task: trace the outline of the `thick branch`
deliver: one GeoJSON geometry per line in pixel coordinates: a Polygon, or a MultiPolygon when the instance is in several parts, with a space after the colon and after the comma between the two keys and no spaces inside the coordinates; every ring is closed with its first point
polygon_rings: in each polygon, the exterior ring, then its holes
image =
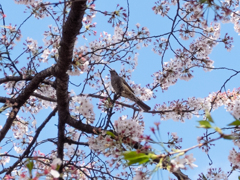
{"type": "MultiPolygon", "coordinates": [[[[75,119],[70,117],[70,118],[66,120],[68,121],[66,123],[71,126],[77,129],[86,133],[92,134],[96,134],[96,135],[100,133],[101,131],[101,129],[99,129],[93,126],[85,124],[80,121],[75,120],[75,119]]],[[[172,173],[179,179],[177,180],[190,180],[187,175],[184,174],[180,171],[182,170],[178,170],[172,173]]],[[[138,148],[142,147],[142,145],[138,143],[137,142],[134,146],[134,148],[138,149],[138,148]]],[[[159,163],[160,159],[155,159],[157,160],[153,160],[157,163],[159,163]]]]}
{"type": "Polygon", "coordinates": [[[92,125],[85,124],[80,121],[78,121],[71,117],[69,117],[66,122],[69,125],[77,129],[86,133],[93,134],[98,134],[98,130],[99,132],[98,128],[94,127],[96,126],[90,126],[92,125]]]}
{"type": "Polygon", "coordinates": [[[19,95],[15,100],[15,102],[18,104],[15,106],[13,106],[13,110],[11,111],[5,124],[0,132],[0,142],[1,142],[7,133],[11,126],[14,120],[15,119],[18,112],[21,107],[27,100],[34,91],[35,90],[38,88],[39,83],[41,83],[44,79],[52,74],[52,67],[51,67],[44,70],[37,74],[36,75],[32,80],[26,87],[19,95]]]}
{"type": "Polygon", "coordinates": [[[27,148],[24,152],[12,166],[8,168],[7,173],[5,174],[10,174],[15,167],[17,167],[17,166],[22,160],[23,159],[27,156],[30,152],[31,147],[33,146],[37,139],[40,133],[45,126],[55,114],[57,111],[57,106],[49,115],[46,119],[37,129],[35,135],[32,140],[30,144],[29,144],[27,148]]]}
{"type": "MultiPolygon", "coordinates": [[[[77,36],[82,26],[82,21],[83,17],[86,7],[86,1],[80,1],[76,2],[72,2],[72,4],[70,12],[66,22],[63,27],[62,36],[61,43],[60,41],[59,58],[55,70],[54,74],[57,78],[57,89],[56,96],[57,94],[58,113],[59,117],[58,124],[58,136],[57,151],[59,159],[63,159],[64,137],[65,124],[66,120],[70,117],[69,111],[68,88],[69,81],[69,77],[66,73],[69,68],[72,61],[72,57],[74,45],[77,36]]],[[[61,167],[60,171],[61,173],[62,169],[61,167]]]]}
{"type": "Polygon", "coordinates": [[[31,95],[40,99],[52,102],[56,102],[58,101],[54,98],[47,97],[36,93],[34,93],[31,95]]]}
{"type": "MultiPolygon", "coordinates": [[[[0,78],[0,84],[12,81],[16,82],[21,81],[28,81],[32,80],[35,76],[28,76],[25,78],[24,78],[20,76],[5,76],[5,78],[0,78]]],[[[55,87],[55,86],[54,82],[53,82],[49,80],[43,80],[43,81],[42,83],[50,85],[53,87],[55,87]]]]}

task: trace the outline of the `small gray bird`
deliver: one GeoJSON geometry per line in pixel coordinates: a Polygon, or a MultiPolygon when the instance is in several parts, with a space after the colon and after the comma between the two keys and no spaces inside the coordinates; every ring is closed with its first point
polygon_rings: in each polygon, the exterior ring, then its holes
{"type": "Polygon", "coordinates": [[[110,70],[111,78],[111,83],[113,88],[117,94],[124,97],[129,99],[133,101],[137,104],[145,111],[149,111],[151,108],[140,100],[139,98],[135,96],[134,92],[130,86],[127,83],[124,79],[125,78],[120,77],[115,70],[110,70]]]}

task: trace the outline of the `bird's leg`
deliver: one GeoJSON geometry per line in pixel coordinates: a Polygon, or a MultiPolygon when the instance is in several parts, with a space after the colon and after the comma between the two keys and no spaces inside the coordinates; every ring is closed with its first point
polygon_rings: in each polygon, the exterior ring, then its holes
{"type": "Polygon", "coordinates": [[[121,95],[119,93],[117,94],[118,93],[114,94],[114,101],[116,101],[121,95]]]}
{"type": "Polygon", "coordinates": [[[120,94],[114,93],[114,96],[112,101],[113,105],[120,96],[120,94]]]}
{"type": "Polygon", "coordinates": [[[135,103],[131,105],[134,109],[135,105],[137,105],[137,103],[135,103]]]}

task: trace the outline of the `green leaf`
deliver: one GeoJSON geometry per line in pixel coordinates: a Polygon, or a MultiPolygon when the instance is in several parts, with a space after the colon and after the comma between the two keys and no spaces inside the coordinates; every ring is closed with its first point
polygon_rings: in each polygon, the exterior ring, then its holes
{"type": "Polygon", "coordinates": [[[231,123],[227,125],[229,126],[240,126],[240,121],[238,120],[236,120],[231,123]]]}
{"type": "Polygon", "coordinates": [[[198,1],[202,4],[206,2],[208,0],[200,0],[198,1]]]}
{"type": "Polygon", "coordinates": [[[223,134],[221,128],[218,127],[214,127],[215,131],[219,133],[219,134],[223,134]]]}
{"type": "Polygon", "coordinates": [[[223,138],[228,140],[232,140],[236,138],[235,137],[231,135],[223,135],[223,138]]]}
{"type": "Polygon", "coordinates": [[[208,6],[214,5],[213,4],[213,0],[199,0],[199,3],[204,4],[208,4],[208,6]]]}
{"type": "Polygon", "coordinates": [[[240,176],[238,176],[238,180],[240,180],[240,176]]]}
{"type": "Polygon", "coordinates": [[[207,128],[212,128],[212,127],[209,121],[201,120],[202,121],[198,121],[200,126],[198,127],[203,128],[209,129],[207,128]]]}
{"type": "Polygon", "coordinates": [[[115,136],[111,131],[107,131],[106,134],[112,136],[110,137],[115,138],[115,136]]]}
{"type": "Polygon", "coordinates": [[[141,157],[147,157],[149,156],[143,153],[138,153],[135,151],[125,151],[124,153],[123,151],[124,158],[127,160],[136,158],[141,157]]]}
{"type": "Polygon", "coordinates": [[[135,156],[136,152],[134,151],[125,151],[124,153],[123,151],[124,158],[127,160],[132,157],[135,156]]]}
{"type": "Polygon", "coordinates": [[[152,153],[149,153],[148,156],[150,159],[156,159],[158,156],[152,153]]]}
{"type": "Polygon", "coordinates": [[[209,111],[205,111],[205,114],[208,121],[214,123],[214,121],[212,117],[211,116],[210,112],[209,111]]]}
{"type": "Polygon", "coordinates": [[[146,163],[151,159],[155,158],[156,157],[152,155],[154,154],[148,154],[148,155],[144,153],[138,153],[135,151],[125,151],[124,153],[123,151],[124,159],[128,161],[128,165],[136,164],[140,164],[138,165],[146,163]]]}
{"type": "Polygon", "coordinates": [[[34,164],[33,161],[32,161],[28,159],[26,165],[29,170],[30,174],[31,174],[33,167],[34,164]]]}
{"type": "Polygon", "coordinates": [[[57,164],[56,170],[58,171],[60,169],[61,165],[57,164]]]}
{"type": "Polygon", "coordinates": [[[140,165],[148,162],[149,160],[149,158],[145,157],[141,158],[140,158],[129,160],[128,164],[129,166],[133,164],[139,164],[140,165]]]}

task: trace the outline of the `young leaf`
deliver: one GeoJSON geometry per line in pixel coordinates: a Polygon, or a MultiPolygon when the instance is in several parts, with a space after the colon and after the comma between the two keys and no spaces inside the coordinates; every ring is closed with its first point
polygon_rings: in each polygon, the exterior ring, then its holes
{"type": "Polygon", "coordinates": [[[228,140],[232,140],[236,138],[235,137],[231,135],[224,135],[223,138],[228,140]]]}
{"type": "Polygon", "coordinates": [[[148,157],[149,156],[143,153],[138,153],[135,151],[126,151],[124,152],[123,153],[124,157],[126,160],[138,158],[144,157],[148,157]]]}
{"type": "Polygon", "coordinates": [[[199,1],[201,4],[206,3],[207,0],[199,0],[199,1]]]}
{"type": "Polygon", "coordinates": [[[112,136],[110,137],[115,138],[115,136],[111,131],[107,131],[106,134],[112,136]]]}
{"type": "Polygon", "coordinates": [[[231,123],[227,125],[229,126],[240,126],[240,121],[238,120],[236,120],[231,123]]]}
{"type": "Polygon", "coordinates": [[[215,131],[219,133],[219,134],[223,134],[221,128],[218,127],[214,127],[215,131]]]}
{"type": "Polygon", "coordinates": [[[128,164],[129,166],[133,164],[139,164],[140,165],[148,162],[149,160],[149,158],[145,157],[141,157],[143,158],[140,158],[129,160],[128,164]]]}
{"type": "Polygon", "coordinates": [[[201,120],[203,121],[199,121],[199,125],[201,125],[198,127],[203,128],[207,128],[205,129],[211,128],[212,128],[212,127],[209,121],[201,120]]]}
{"type": "Polygon", "coordinates": [[[124,159],[128,161],[128,165],[136,164],[140,164],[138,165],[146,163],[150,160],[150,157],[152,157],[152,153],[150,156],[144,153],[138,153],[135,151],[127,151],[123,153],[124,157],[124,159]]]}
{"type": "Polygon", "coordinates": [[[32,161],[28,159],[26,165],[29,170],[30,175],[31,174],[33,167],[34,164],[33,161],[32,161]]]}
{"type": "Polygon", "coordinates": [[[209,111],[205,111],[205,114],[208,121],[214,123],[213,118],[212,119],[211,115],[209,111]]]}
{"type": "Polygon", "coordinates": [[[158,156],[152,153],[149,153],[148,156],[150,159],[156,159],[158,156]]]}

